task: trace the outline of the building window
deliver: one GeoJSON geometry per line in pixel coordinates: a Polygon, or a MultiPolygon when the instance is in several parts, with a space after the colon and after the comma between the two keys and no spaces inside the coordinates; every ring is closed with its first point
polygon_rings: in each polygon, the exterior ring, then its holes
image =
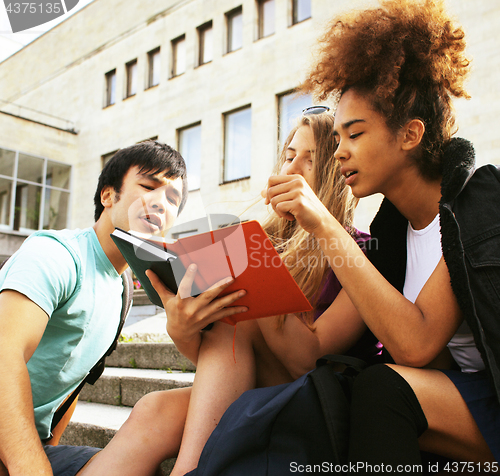
{"type": "Polygon", "coordinates": [[[105,154],[101,156],[101,161],[102,169],[116,153],[119,150],[115,150],[115,151],[105,154]]]}
{"type": "Polygon", "coordinates": [[[186,71],[186,62],[185,35],[183,35],[173,40],[172,41],[172,69],[171,76],[174,77],[180,75],[186,71]]]}
{"type": "Polygon", "coordinates": [[[200,189],[201,181],[201,123],[178,130],[178,149],[185,161],[187,166],[187,173],[189,190],[196,190],[200,189]]]}
{"type": "Polygon", "coordinates": [[[146,139],[142,140],[138,142],[137,143],[137,144],[150,141],[156,141],[158,140],[158,136],[156,135],[154,136],[152,136],[146,139]]]}
{"type": "MultiPolygon", "coordinates": [[[[112,152],[107,153],[101,156],[101,169],[109,162],[120,149],[116,150],[112,152]]],[[[138,142],[135,144],[137,144],[148,141],[153,141],[158,139],[158,136],[156,135],[138,142]]]]}
{"type": "Polygon", "coordinates": [[[263,38],[271,35],[275,33],[275,0],[258,0],[258,38],[263,38]]]}
{"type": "Polygon", "coordinates": [[[131,97],[137,93],[137,74],[138,70],[137,65],[137,59],[136,59],[126,64],[126,76],[127,80],[126,85],[126,98],[131,97]]]}
{"type": "Polygon", "coordinates": [[[311,17],[311,0],[292,0],[293,4],[292,12],[293,24],[298,23],[311,17]]]}
{"type": "Polygon", "coordinates": [[[298,95],[294,92],[289,92],[278,97],[278,116],[279,132],[278,136],[279,138],[279,150],[282,147],[287,137],[291,130],[297,123],[298,118],[301,116],[303,109],[312,105],[312,95],[298,95]]]}
{"type": "Polygon", "coordinates": [[[105,102],[105,106],[113,105],[116,101],[116,69],[114,69],[105,74],[106,93],[105,102]]]}
{"type": "Polygon", "coordinates": [[[226,113],[224,117],[224,164],[223,181],[226,182],[250,177],[251,173],[251,108],[247,107],[230,113],[226,113]]]}
{"type": "Polygon", "coordinates": [[[0,149],[0,231],[18,231],[27,234],[39,229],[62,229],[66,227],[69,206],[71,166],[15,151],[0,149]]]}
{"type": "Polygon", "coordinates": [[[3,149],[0,149],[0,230],[9,229],[11,225],[10,218],[11,217],[13,182],[12,178],[14,175],[16,156],[16,152],[3,149]]]}
{"type": "Polygon", "coordinates": [[[227,13],[226,12],[227,34],[227,51],[228,53],[236,50],[242,48],[243,44],[243,33],[242,29],[243,23],[242,7],[241,6],[237,8],[227,13]]]}
{"type": "Polygon", "coordinates": [[[160,81],[160,49],[159,47],[149,52],[148,53],[148,87],[152,87],[158,85],[160,81]]]}
{"type": "Polygon", "coordinates": [[[199,49],[198,62],[198,66],[209,62],[213,60],[213,32],[212,21],[210,21],[199,27],[198,26],[199,49]]]}

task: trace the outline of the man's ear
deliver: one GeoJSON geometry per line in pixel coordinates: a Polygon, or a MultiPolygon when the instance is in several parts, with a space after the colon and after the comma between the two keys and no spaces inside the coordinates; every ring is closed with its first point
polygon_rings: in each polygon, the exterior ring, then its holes
{"type": "Polygon", "coordinates": [[[423,122],[419,119],[413,119],[409,121],[403,129],[403,137],[402,146],[403,150],[409,151],[414,149],[419,146],[422,140],[423,135],[425,131],[425,126],[423,122]]]}
{"type": "Polygon", "coordinates": [[[102,188],[100,198],[101,196],[101,204],[102,204],[104,208],[110,208],[115,201],[116,192],[114,188],[115,187],[113,187],[109,185],[102,188]]]}

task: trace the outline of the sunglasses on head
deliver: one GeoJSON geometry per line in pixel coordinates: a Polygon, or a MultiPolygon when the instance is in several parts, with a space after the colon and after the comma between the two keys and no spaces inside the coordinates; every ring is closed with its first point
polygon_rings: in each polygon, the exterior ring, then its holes
{"type": "Polygon", "coordinates": [[[319,106],[311,106],[306,108],[302,110],[302,114],[303,116],[312,115],[322,114],[322,113],[330,111],[330,107],[318,105],[319,106]]]}

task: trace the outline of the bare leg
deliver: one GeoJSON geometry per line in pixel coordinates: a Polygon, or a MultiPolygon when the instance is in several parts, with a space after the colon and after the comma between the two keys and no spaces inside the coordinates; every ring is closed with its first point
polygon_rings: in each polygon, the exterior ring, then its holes
{"type": "Polygon", "coordinates": [[[409,384],[417,397],[428,422],[428,428],[419,439],[421,449],[461,461],[476,462],[494,461],[494,458],[469,411],[467,406],[456,387],[442,371],[418,369],[392,365],[390,367],[400,374],[409,384]]]}
{"type": "Polygon", "coordinates": [[[176,456],[180,445],[191,392],[191,387],[160,392],[153,392],[143,397],[135,406],[129,418],[108,445],[91,460],[89,464],[79,472],[77,476],[154,476],[161,462],[168,458],[176,456]]]}
{"type": "Polygon", "coordinates": [[[292,380],[289,374],[268,348],[255,321],[245,321],[237,324],[235,347],[235,357],[233,357],[233,339],[234,327],[217,322],[212,330],[204,334],[184,432],[180,451],[171,476],[183,475],[196,467],[202,450],[211,433],[215,428],[226,409],[245,391],[252,388],[281,383],[292,380]]]}

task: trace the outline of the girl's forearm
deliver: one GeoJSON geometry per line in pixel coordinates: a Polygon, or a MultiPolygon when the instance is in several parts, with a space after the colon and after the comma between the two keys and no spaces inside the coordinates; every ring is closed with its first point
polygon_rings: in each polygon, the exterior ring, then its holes
{"type": "Polygon", "coordinates": [[[410,364],[412,349],[421,349],[426,342],[429,330],[424,315],[418,307],[409,301],[385,279],[366,257],[355,241],[332,216],[330,220],[323,220],[315,230],[314,234],[343,288],[367,325],[381,341],[395,359],[401,362],[410,364]]]}

